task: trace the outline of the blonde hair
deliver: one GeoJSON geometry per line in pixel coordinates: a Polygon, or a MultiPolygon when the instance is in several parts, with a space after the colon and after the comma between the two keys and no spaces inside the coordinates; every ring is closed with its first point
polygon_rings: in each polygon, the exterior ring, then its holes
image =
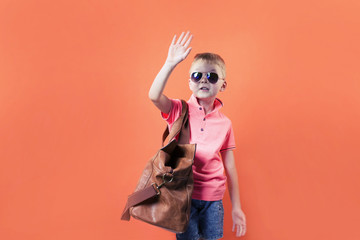
{"type": "Polygon", "coordinates": [[[224,79],[226,75],[226,71],[225,62],[221,56],[217,54],[213,53],[205,52],[207,53],[200,53],[195,55],[194,59],[192,64],[194,64],[196,61],[201,60],[211,64],[215,64],[219,66],[222,71],[222,72],[224,79]]]}

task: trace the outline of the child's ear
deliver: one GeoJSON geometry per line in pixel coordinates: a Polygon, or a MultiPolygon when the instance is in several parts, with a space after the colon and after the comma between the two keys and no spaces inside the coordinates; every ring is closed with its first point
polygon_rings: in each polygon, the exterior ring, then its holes
{"type": "Polygon", "coordinates": [[[221,92],[225,91],[225,90],[227,86],[227,81],[226,83],[225,79],[220,89],[221,92]]]}
{"type": "Polygon", "coordinates": [[[189,88],[192,92],[191,83],[191,79],[189,79],[188,86],[189,84],[189,88]]]}

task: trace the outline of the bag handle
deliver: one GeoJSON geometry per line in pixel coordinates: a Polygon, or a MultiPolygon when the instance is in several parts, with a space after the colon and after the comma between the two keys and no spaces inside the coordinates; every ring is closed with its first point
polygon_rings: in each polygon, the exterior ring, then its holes
{"type": "Polygon", "coordinates": [[[167,126],[163,134],[162,142],[162,146],[164,146],[164,142],[168,136],[168,142],[167,144],[171,142],[177,135],[178,137],[178,143],[183,144],[188,144],[189,142],[190,137],[190,133],[188,115],[188,107],[187,103],[183,100],[181,100],[182,104],[182,111],[180,116],[173,124],[171,128],[170,133],[168,128],[167,126]]]}

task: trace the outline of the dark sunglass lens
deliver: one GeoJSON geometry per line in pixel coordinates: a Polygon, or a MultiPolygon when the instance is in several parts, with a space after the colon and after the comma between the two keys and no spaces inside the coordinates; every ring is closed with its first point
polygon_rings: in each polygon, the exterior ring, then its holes
{"type": "Polygon", "coordinates": [[[194,82],[198,82],[202,77],[202,73],[198,72],[194,72],[191,74],[191,78],[194,82]]]}
{"type": "Polygon", "coordinates": [[[218,75],[215,73],[208,73],[207,76],[208,81],[213,84],[217,82],[218,80],[218,75]]]}

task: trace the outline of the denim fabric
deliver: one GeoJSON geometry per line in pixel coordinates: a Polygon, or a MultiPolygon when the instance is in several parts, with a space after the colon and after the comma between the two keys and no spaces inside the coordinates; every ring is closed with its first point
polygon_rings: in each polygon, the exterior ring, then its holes
{"type": "Polygon", "coordinates": [[[180,234],[176,234],[177,240],[197,240],[201,238],[207,240],[214,240],[219,239],[223,237],[223,227],[224,211],[223,207],[222,200],[216,201],[208,201],[198,200],[192,199],[191,212],[189,224],[186,232],[180,234]]]}

